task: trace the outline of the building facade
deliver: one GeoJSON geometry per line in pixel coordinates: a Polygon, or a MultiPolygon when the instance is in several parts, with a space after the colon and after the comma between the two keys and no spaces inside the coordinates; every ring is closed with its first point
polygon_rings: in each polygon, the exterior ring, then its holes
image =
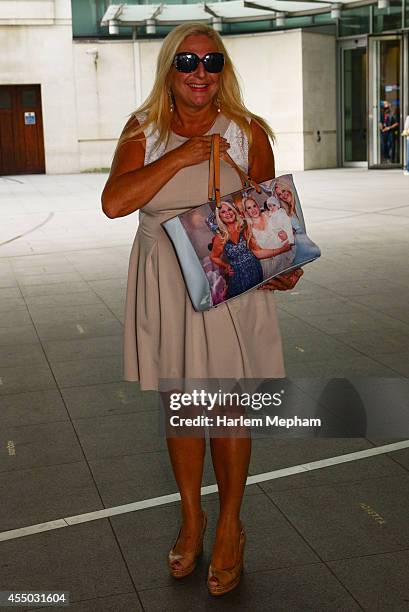
{"type": "MultiPolygon", "coordinates": [[[[305,11],[282,14],[275,11],[272,19],[250,18],[239,14],[239,0],[230,3],[240,17],[238,21],[214,17],[214,3],[210,22],[220,31],[238,72],[247,106],[268,120],[276,133],[275,156],[278,170],[297,170],[354,165],[373,167],[401,167],[405,161],[405,148],[400,133],[408,110],[409,6],[393,0],[380,0],[376,3],[351,2],[340,10],[322,2],[320,11],[307,2],[305,11]],[[397,124],[386,140],[379,128],[389,104],[390,120],[397,124]]],[[[148,6],[130,2],[129,12],[122,11],[118,19],[109,19],[118,9],[103,0],[0,0],[0,174],[37,173],[65,173],[96,170],[109,167],[118,136],[129,115],[146,97],[152,85],[157,55],[164,35],[175,25],[168,18],[136,20],[131,10],[146,11],[148,6]]]]}

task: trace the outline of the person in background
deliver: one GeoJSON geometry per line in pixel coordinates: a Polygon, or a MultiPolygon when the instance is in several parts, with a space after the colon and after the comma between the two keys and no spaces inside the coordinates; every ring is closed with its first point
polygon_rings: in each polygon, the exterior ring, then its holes
{"type": "Polygon", "coordinates": [[[381,111],[381,118],[379,126],[381,133],[381,161],[384,162],[391,163],[394,161],[395,141],[394,131],[399,125],[399,123],[394,115],[392,114],[389,102],[386,99],[383,103],[383,107],[381,111]]]}

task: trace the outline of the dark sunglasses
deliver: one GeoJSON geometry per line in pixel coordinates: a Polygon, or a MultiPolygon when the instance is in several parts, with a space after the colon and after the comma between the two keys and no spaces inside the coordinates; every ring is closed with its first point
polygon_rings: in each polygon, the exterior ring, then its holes
{"type": "Polygon", "coordinates": [[[198,67],[200,63],[203,63],[205,70],[210,73],[218,73],[222,71],[224,64],[224,54],[217,52],[206,54],[202,59],[194,53],[185,52],[176,54],[173,63],[175,67],[179,72],[188,73],[194,72],[198,67]]]}

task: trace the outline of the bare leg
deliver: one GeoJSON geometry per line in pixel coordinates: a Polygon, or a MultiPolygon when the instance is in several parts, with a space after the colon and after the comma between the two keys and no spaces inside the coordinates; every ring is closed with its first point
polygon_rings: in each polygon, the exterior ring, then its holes
{"type": "MultiPolygon", "coordinates": [[[[186,437],[173,438],[168,436],[167,443],[171,464],[181,497],[182,526],[180,535],[174,548],[174,552],[185,557],[183,563],[176,561],[172,564],[175,568],[188,565],[192,561],[203,524],[203,516],[201,506],[201,497],[200,493],[205,453],[205,437],[190,438],[186,437]]],[[[166,401],[165,393],[161,398],[166,401]]]]}
{"type": "Polygon", "coordinates": [[[227,569],[232,567],[236,562],[239,544],[240,524],[240,510],[249,466],[251,451],[251,438],[249,433],[247,437],[215,438],[210,439],[212,457],[219,491],[220,510],[212,558],[212,565],[219,569],[227,569]]]}

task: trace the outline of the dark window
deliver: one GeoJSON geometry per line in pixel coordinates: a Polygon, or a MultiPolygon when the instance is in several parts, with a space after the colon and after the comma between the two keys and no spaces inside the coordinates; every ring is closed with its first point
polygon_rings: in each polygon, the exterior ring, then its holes
{"type": "Polygon", "coordinates": [[[37,99],[36,92],[35,90],[28,89],[22,91],[22,105],[24,108],[31,107],[36,107],[37,103],[37,99]]]}
{"type": "Polygon", "coordinates": [[[10,91],[6,90],[5,90],[0,87],[0,109],[11,109],[11,95],[10,91]]]}
{"type": "Polygon", "coordinates": [[[370,29],[370,7],[368,6],[351,9],[343,9],[341,12],[341,17],[339,21],[339,36],[350,36],[369,33],[370,29]]]}
{"type": "Polygon", "coordinates": [[[374,32],[377,33],[394,30],[402,28],[402,0],[390,0],[389,7],[384,9],[380,9],[374,4],[374,32]]]}

